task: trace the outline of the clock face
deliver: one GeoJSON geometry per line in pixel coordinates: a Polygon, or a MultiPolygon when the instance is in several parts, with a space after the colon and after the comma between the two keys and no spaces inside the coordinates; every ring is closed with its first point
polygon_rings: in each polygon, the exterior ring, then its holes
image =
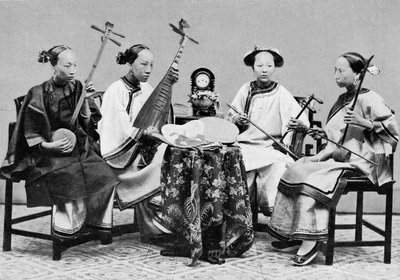
{"type": "Polygon", "coordinates": [[[197,87],[201,89],[203,89],[207,87],[210,83],[210,78],[207,74],[201,73],[196,77],[195,82],[197,87]]]}

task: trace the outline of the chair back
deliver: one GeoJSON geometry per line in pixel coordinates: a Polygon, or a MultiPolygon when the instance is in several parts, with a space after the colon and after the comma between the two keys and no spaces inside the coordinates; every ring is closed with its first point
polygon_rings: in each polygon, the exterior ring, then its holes
{"type": "Polygon", "coordinates": [[[18,118],[18,115],[22,107],[26,95],[22,95],[24,96],[20,96],[14,99],[15,107],[16,105],[16,112],[18,118]]]}

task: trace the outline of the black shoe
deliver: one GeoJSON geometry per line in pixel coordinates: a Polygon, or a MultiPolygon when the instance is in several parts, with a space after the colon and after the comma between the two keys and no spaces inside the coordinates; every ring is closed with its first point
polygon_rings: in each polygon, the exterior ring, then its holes
{"type": "Polygon", "coordinates": [[[56,230],[54,229],[51,230],[51,234],[54,239],[56,239],[61,242],[64,243],[70,242],[79,239],[77,238],[88,237],[93,234],[92,233],[88,228],[84,226],[78,232],[71,234],[64,233],[56,230]]]}
{"type": "Polygon", "coordinates": [[[112,237],[112,232],[111,228],[106,228],[89,225],[86,226],[92,231],[92,232],[96,238],[100,240],[100,244],[102,245],[106,245],[111,244],[113,240],[112,237]]]}
{"type": "Polygon", "coordinates": [[[101,245],[108,245],[112,243],[113,241],[112,233],[111,230],[106,230],[108,231],[100,231],[98,232],[98,236],[101,245]]]}
{"type": "Polygon", "coordinates": [[[299,248],[302,243],[302,241],[298,240],[293,240],[289,241],[273,241],[271,244],[273,248],[281,252],[289,252],[299,248]]]}

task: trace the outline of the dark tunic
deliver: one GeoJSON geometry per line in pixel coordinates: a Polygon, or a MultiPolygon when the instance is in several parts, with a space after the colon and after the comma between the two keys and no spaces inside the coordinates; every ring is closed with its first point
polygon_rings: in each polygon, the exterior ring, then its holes
{"type": "Polygon", "coordinates": [[[77,124],[72,129],[78,140],[71,154],[56,154],[42,151],[38,145],[44,141],[50,142],[52,133],[59,128],[67,128],[82,91],[82,84],[78,81],[64,85],[56,85],[52,79],[40,85],[33,87],[25,97],[9,147],[6,158],[1,168],[1,174],[7,178],[14,180],[25,180],[28,207],[51,205],[87,197],[91,195],[105,191],[111,192],[117,181],[111,169],[100,156],[97,133],[95,131],[95,126],[102,116],[94,102],[90,102],[90,107],[92,114],[89,124],[86,128],[83,123],[83,117],[79,115],[77,124]]]}

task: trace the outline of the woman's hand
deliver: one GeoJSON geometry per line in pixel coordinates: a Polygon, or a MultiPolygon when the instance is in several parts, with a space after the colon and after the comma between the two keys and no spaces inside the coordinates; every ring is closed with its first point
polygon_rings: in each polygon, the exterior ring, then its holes
{"type": "Polygon", "coordinates": [[[160,133],[158,129],[155,127],[152,126],[148,127],[148,128],[144,130],[143,135],[146,136],[150,136],[154,133],[160,133]]]}
{"type": "Polygon", "coordinates": [[[93,82],[89,81],[91,82],[86,83],[85,87],[86,93],[85,99],[82,106],[80,114],[85,119],[89,119],[91,115],[88,99],[89,98],[96,93],[96,91],[94,87],[93,82]]]}
{"type": "Polygon", "coordinates": [[[355,112],[353,111],[355,110],[348,109],[344,117],[344,121],[346,124],[350,124],[359,126],[364,127],[369,130],[373,128],[373,122],[364,118],[355,112]]]}
{"type": "Polygon", "coordinates": [[[71,153],[74,147],[71,141],[67,138],[62,138],[62,139],[54,141],[55,142],[43,142],[40,144],[42,149],[49,152],[62,154],[66,154],[71,153]]]}
{"type": "Polygon", "coordinates": [[[91,97],[95,92],[96,94],[96,90],[94,86],[92,81],[91,81],[87,83],[86,82],[85,88],[86,92],[86,96],[84,97],[88,98],[91,97]]]}
{"type": "Polygon", "coordinates": [[[248,124],[249,121],[248,120],[247,114],[241,113],[243,114],[239,114],[235,115],[233,119],[235,123],[237,123],[239,125],[244,125],[248,124]]]}
{"type": "Polygon", "coordinates": [[[172,74],[171,72],[174,81],[173,81],[174,83],[178,82],[179,78],[179,71],[176,67],[176,69],[172,67],[171,70],[172,74]]]}
{"type": "Polygon", "coordinates": [[[311,137],[315,140],[317,140],[321,139],[321,135],[323,137],[327,137],[327,135],[325,131],[321,128],[317,127],[313,128],[311,128],[308,130],[312,133],[310,133],[311,137]]]}
{"type": "Polygon", "coordinates": [[[295,118],[291,118],[287,125],[288,129],[296,130],[300,131],[304,131],[308,129],[308,127],[300,120],[295,118]]]}

